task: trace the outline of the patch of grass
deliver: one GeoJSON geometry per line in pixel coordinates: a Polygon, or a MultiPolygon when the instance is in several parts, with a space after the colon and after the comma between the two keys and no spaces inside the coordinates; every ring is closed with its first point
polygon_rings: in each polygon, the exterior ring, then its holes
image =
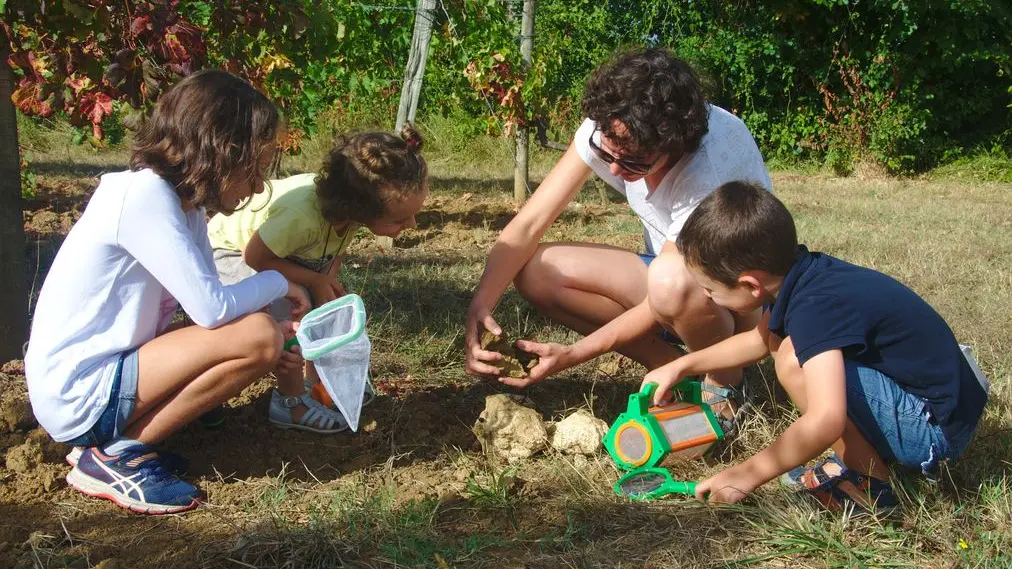
{"type": "Polygon", "coordinates": [[[464,492],[465,496],[476,506],[480,508],[508,511],[512,511],[516,509],[519,498],[517,491],[518,483],[516,468],[508,467],[501,469],[493,470],[480,477],[472,476],[468,478],[464,492]]]}
{"type": "Polygon", "coordinates": [[[1012,183],[1012,158],[1006,145],[996,142],[993,147],[980,149],[960,156],[943,165],[939,166],[929,173],[931,179],[973,182],[993,182],[1012,183]]]}
{"type": "MultiPolygon", "coordinates": [[[[514,466],[490,465],[462,440],[454,450],[426,420],[417,424],[433,434],[424,452],[411,444],[395,448],[396,421],[408,422],[421,406],[408,407],[404,394],[387,408],[401,411],[377,416],[377,431],[318,441],[297,433],[298,446],[342,465],[359,457],[341,454],[355,437],[374,437],[367,451],[388,464],[374,470],[330,471],[318,481],[283,475],[261,475],[227,484],[239,497],[220,501],[171,522],[205,545],[199,561],[206,567],[717,567],[884,567],[956,569],[1009,567],[1012,544],[1012,467],[1007,454],[1012,445],[1012,335],[1007,311],[1012,304],[1012,195],[1007,184],[939,172],[917,179],[843,179],[796,168],[774,174],[776,192],[795,215],[800,237],[809,247],[891,274],[918,292],[945,317],[959,340],[972,345],[982,369],[992,383],[991,398],[974,442],[935,485],[899,476],[904,512],[898,519],[863,518],[819,511],[811,502],[769,483],[740,505],[715,508],[684,498],[637,504],[611,494],[617,474],[605,455],[583,459],[552,454],[514,466]],[[418,493],[409,469],[421,465],[438,475],[439,492],[418,493]]],[[[415,230],[405,232],[390,249],[382,249],[367,235],[353,242],[341,278],[366,300],[375,379],[413,394],[430,394],[436,402],[430,420],[466,428],[473,419],[460,416],[460,401],[480,407],[484,395],[502,389],[463,373],[463,321],[489,247],[514,214],[509,140],[478,138],[472,142],[436,123],[420,126],[430,139],[431,196],[415,230]]],[[[798,415],[777,385],[770,361],[748,369],[747,380],[758,395],[756,410],[742,425],[740,435],[703,461],[671,464],[677,478],[703,479],[767,446],[798,415]]],[[[524,392],[547,418],[586,403],[598,417],[612,421],[642,377],[643,369],[627,362],[606,374],[590,361],[524,392]]],[[[545,240],[586,240],[640,250],[643,230],[626,205],[588,185],[547,234],[545,240]]],[[[572,343],[578,336],[538,315],[511,289],[494,314],[512,336],[572,343]]],[[[73,162],[68,171],[40,170],[39,178],[94,175],[113,151],[70,156],[60,142],[48,150],[38,141],[39,163],[73,162]]],[[[89,548],[54,538],[38,544],[50,567],[89,548]]],[[[540,181],[559,154],[536,151],[531,176],[540,181]]],[[[330,143],[321,136],[302,158],[305,169],[313,170],[330,143]]],[[[96,518],[88,524],[122,531],[123,517],[96,518]]],[[[45,535],[61,535],[54,524],[45,535]]]]}

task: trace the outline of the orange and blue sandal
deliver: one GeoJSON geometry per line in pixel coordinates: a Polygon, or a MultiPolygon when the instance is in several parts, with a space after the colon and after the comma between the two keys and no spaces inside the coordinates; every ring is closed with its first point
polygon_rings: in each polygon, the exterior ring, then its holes
{"type": "Polygon", "coordinates": [[[796,467],[781,475],[780,480],[783,485],[794,490],[810,490],[821,486],[842,475],[847,468],[835,453],[828,457],[818,461],[812,466],[803,465],[796,467]]]}
{"type": "MultiPolygon", "coordinates": [[[[887,481],[860,474],[853,470],[845,467],[837,476],[826,472],[825,465],[828,460],[807,469],[797,478],[801,488],[828,510],[837,511],[852,508],[855,513],[873,513],[881,515],[889,515],[898,509],[899,503],[891,484],[887,481]]],[[[840,464],[834,455],[832,461],[840,464]]]]}
{"type": "Polygon", "coordinates": [[[750,394],[746,390],[744,379],[737,387],[723,387],[711,384],[704,381],[700,384],[702,398],[710,407],[715,414],[726,437],[732,437],[737,434],[739,425],[743,417],[750,411],[752,406],[750,394]]]}

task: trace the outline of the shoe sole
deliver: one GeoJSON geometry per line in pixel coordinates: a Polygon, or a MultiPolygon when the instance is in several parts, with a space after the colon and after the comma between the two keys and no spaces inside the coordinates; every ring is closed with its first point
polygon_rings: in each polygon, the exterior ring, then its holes
{"type": "Polygon", "coordinates": [[[269,418],[270,423],[282,429],[300,430],[316,434],[326,435],[333,434],[337,434],[348,430],[350,428],[346,425],[339,429],[328,430],[320,429],[294,423],[284,422],[279,421],[269,418]]]}
{"type": "Polygon", "coordinates": [[[85,474],[76,467],[67,474],[66,480],[69,486],[86,495],[93,497],[107,499],[122,508],[138,513],[152,515],[157,515],[177,513],[193,509],[200,505],[200,500],[194,499],[190,504],[182,505],[166,505],[152,504],[131,499],[118,493],[110,486],[85,474]]]}

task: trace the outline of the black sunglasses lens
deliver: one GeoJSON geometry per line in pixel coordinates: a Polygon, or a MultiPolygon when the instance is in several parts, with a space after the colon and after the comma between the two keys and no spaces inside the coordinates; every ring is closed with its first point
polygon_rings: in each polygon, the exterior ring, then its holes
{"type": "Polygon", "coordinates": [[[631,174],[638,175],[646,174],[653,165],[627,161],[616,157],[603,149],[598,144],[593,141],[593,134],[589,140],[590,146],[601,159],[608,164],[617,164],[622,168],[631,174]]]}
{"type": "Polygon", "coordinates": [[[647,165],[638,163],[631,163],[620,160],[615,161],[627,171],[632,174],[644,174],[648,172],[651,166],[647,165]]]}

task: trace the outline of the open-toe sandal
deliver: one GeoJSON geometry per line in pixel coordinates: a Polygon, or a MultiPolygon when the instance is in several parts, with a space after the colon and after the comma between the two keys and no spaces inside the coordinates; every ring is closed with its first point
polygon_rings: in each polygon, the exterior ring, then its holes
{"type": "Polygon", "coordinates": [[[269,410],[269,421],[280,428],[302,430],[319,434],[332,434],[339,433],[348,429],[348,424],[340,412],[329,408],[317,401],[307,392],[299,396],[283,396],[275,389],[272,394],[269,410]],[[306,411],[297,422],[292,420],[292,411],[301,405],[306,406],[306,411]]]}

